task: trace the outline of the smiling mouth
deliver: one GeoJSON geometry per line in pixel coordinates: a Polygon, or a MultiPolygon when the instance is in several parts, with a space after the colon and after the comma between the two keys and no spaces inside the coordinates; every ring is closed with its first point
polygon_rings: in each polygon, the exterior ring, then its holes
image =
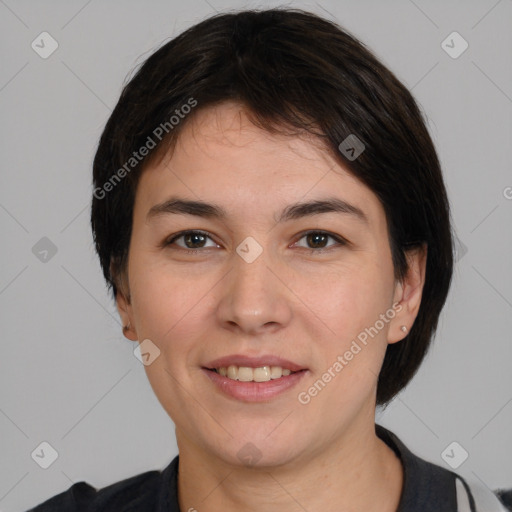
{"type": "Polygon", "coordinates": [[[209,368],[209,370],[229,379],[244,382],[266,382],[288,376],[294,373],[299,373],[280,366],[263,366],[254,368],[252,367],[231,365],[227,367],[209,368]]]}

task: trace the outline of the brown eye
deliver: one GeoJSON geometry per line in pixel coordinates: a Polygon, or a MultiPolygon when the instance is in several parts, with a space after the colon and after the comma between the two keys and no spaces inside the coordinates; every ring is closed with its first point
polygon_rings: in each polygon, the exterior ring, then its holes
{"type": "Polygon", "coordinates": [[[176,245],[180,248],[187,250],[193,251],[205,248],[214,247],[218,246],[212,241],[214,246],[205,246],[205,244],[210,237],[209,233],[195,230],[191,230],[189,231],[185,231],[172,236],[172,237],[165,242],[165,246],[176,245]],[[175,243],[179,240],[183,241],[180,243],[175,243]]]}
{"type": "Polygon", "coordinates": [[[300,240],[305,239],[307,244],[307,247],[302,246],[307,249],[311,249],[313,253],[314,252],[321,252],[322,249],[329,249],[332,247],[336,247],[336,245],[345,245],[346,241],[342,238],[336,235],[323,231],[310,231],[303,234],[300,240]],[[329,239],[335,240],[338,243],[336,244],[327,245],[329,239]]]}
{"type": "Polygon", "coordinates": [[[327,235],[322,233],[311,233],[307,235],[306,236],[307,241],[312,247],[313,248],[324,248],[326,243],[328,242],[328,238],[331,238],[327,235]]]}

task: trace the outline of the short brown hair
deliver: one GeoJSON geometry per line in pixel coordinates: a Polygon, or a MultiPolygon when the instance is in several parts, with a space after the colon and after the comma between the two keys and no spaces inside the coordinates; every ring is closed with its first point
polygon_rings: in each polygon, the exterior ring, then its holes
{"type": "Polygon", "coordinates": [[[396,279],[403,278],[407,269],[406,250],[422,244],[428,245],[426,277],[421,305],[415,322],[404,340],[388,346],[378,382],[377,404],[385,405],[409,382],[421,364],[437,328],[438,319],[448,293],[453,270],[453,245],[449,205],[437,154],[417,104],[408,90],[363,44],[335,23],[301,9],[274,8],[263,10],[246,10],[216,14],[189,28],[150,55],[125,87],[101,137],[93,165],[94,192],[92,201],[91,222],[95,244],[105,278],[115,297],[119,278],[125,272],[132,226],[133,208],[137,183],[143,168],[158,151],[173,144],[186,123],[201,109],[229,100],[239,101],[245,106],[255,124],[271,132],[290,133],[290,129],[314,134],[343,166],[376,194],[386,213],[389,239],[396,279]],[[137,150],[146,145],[158,126],[168,127],[152,155],[126,166],[137,150]],[[358,158],[352,160],[341,154],[338,146],[350,135],[356,135],[366,148],[358,158]],[[171,127],[170,118],[192,99],[196,102],[193,111],[171,127]]]}

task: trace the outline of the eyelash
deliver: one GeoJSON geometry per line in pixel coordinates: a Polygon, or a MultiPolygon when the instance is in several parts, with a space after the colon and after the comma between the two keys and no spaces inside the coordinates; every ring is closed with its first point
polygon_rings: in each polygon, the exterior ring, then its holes
{"type": "MultiPolygon", "coordinates": [[[[162,243],[162,247],[167,247],[173,244],[177,240],[189,234],[198,234],[210,238],[213,242],[212,234],[206,231],[198,230],[186,230],[173,235],[162,243]]],[[[342,237],[326,231],[320,230],[309,230],[302,233],[296,243],[306,236],[313,234],[325,235],[330,238],[334,239],[338,244],[338,246],[343,246],[348,245],[348,241],[342,237]]],[[[301,247],[311,254],[315,254],[328,252],[337,246],[329,246],[331,247],[317,249],[301,247]]],[[[178,246],[178,250],[179,250],[187,254],[197,254],[210,248],[187,249],[178,246]]]]}

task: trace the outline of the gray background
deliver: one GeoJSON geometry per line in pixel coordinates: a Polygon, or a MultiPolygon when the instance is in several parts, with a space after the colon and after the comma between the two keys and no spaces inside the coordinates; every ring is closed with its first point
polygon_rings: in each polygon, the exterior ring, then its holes
{"type": "MultiPolygon", "coordinates": [[[[116,310],[107,293],[92,244],[88,218],[91,193],[91,165],[97,140],[129,72],[163,42],[213,12],[240,7],[260,7],[280,4],[211,0],[135,2],[65,1],[37,2],[0,0],[0,33],[2,57],[0,72],[1,154],[0,223],[2,236],[0,276],[1,345],[0,402],[0,511],[21,511],[83,479],[98,488],[147,470],[163,468],[176,453],[173,424],[154,397],[141,364],[133,355],[135,344],[123,338],[116,310]],[[30,454],[44,440],[57,450],[59,457],[46,471],[36,464],[30,454]],[[42,59],[30,46],[42,31],[48,31],[60,46],[48,59],[42,59]],[[56,254],[41,262],[31,249],[45,236],[58,248],[56,254]]],[[[426,114],[443,166],[460,243],[455,279],[433,348],[413,383],[376,420],[391,429],[417,454],[448,468],[440,453],[455,440],[470,454],[456,472],[490,487],[512,486],[512,346],[511,342],[512,314],[512,193],[511,150],[512,90],[512,1],[322,1],[318,3],[289,2],[336,20],[363,41],[410,87],[426,114]],[[469,43],[469,48],[455,60],[444,51],[440,43],[455,30],[469,43]]]]}

